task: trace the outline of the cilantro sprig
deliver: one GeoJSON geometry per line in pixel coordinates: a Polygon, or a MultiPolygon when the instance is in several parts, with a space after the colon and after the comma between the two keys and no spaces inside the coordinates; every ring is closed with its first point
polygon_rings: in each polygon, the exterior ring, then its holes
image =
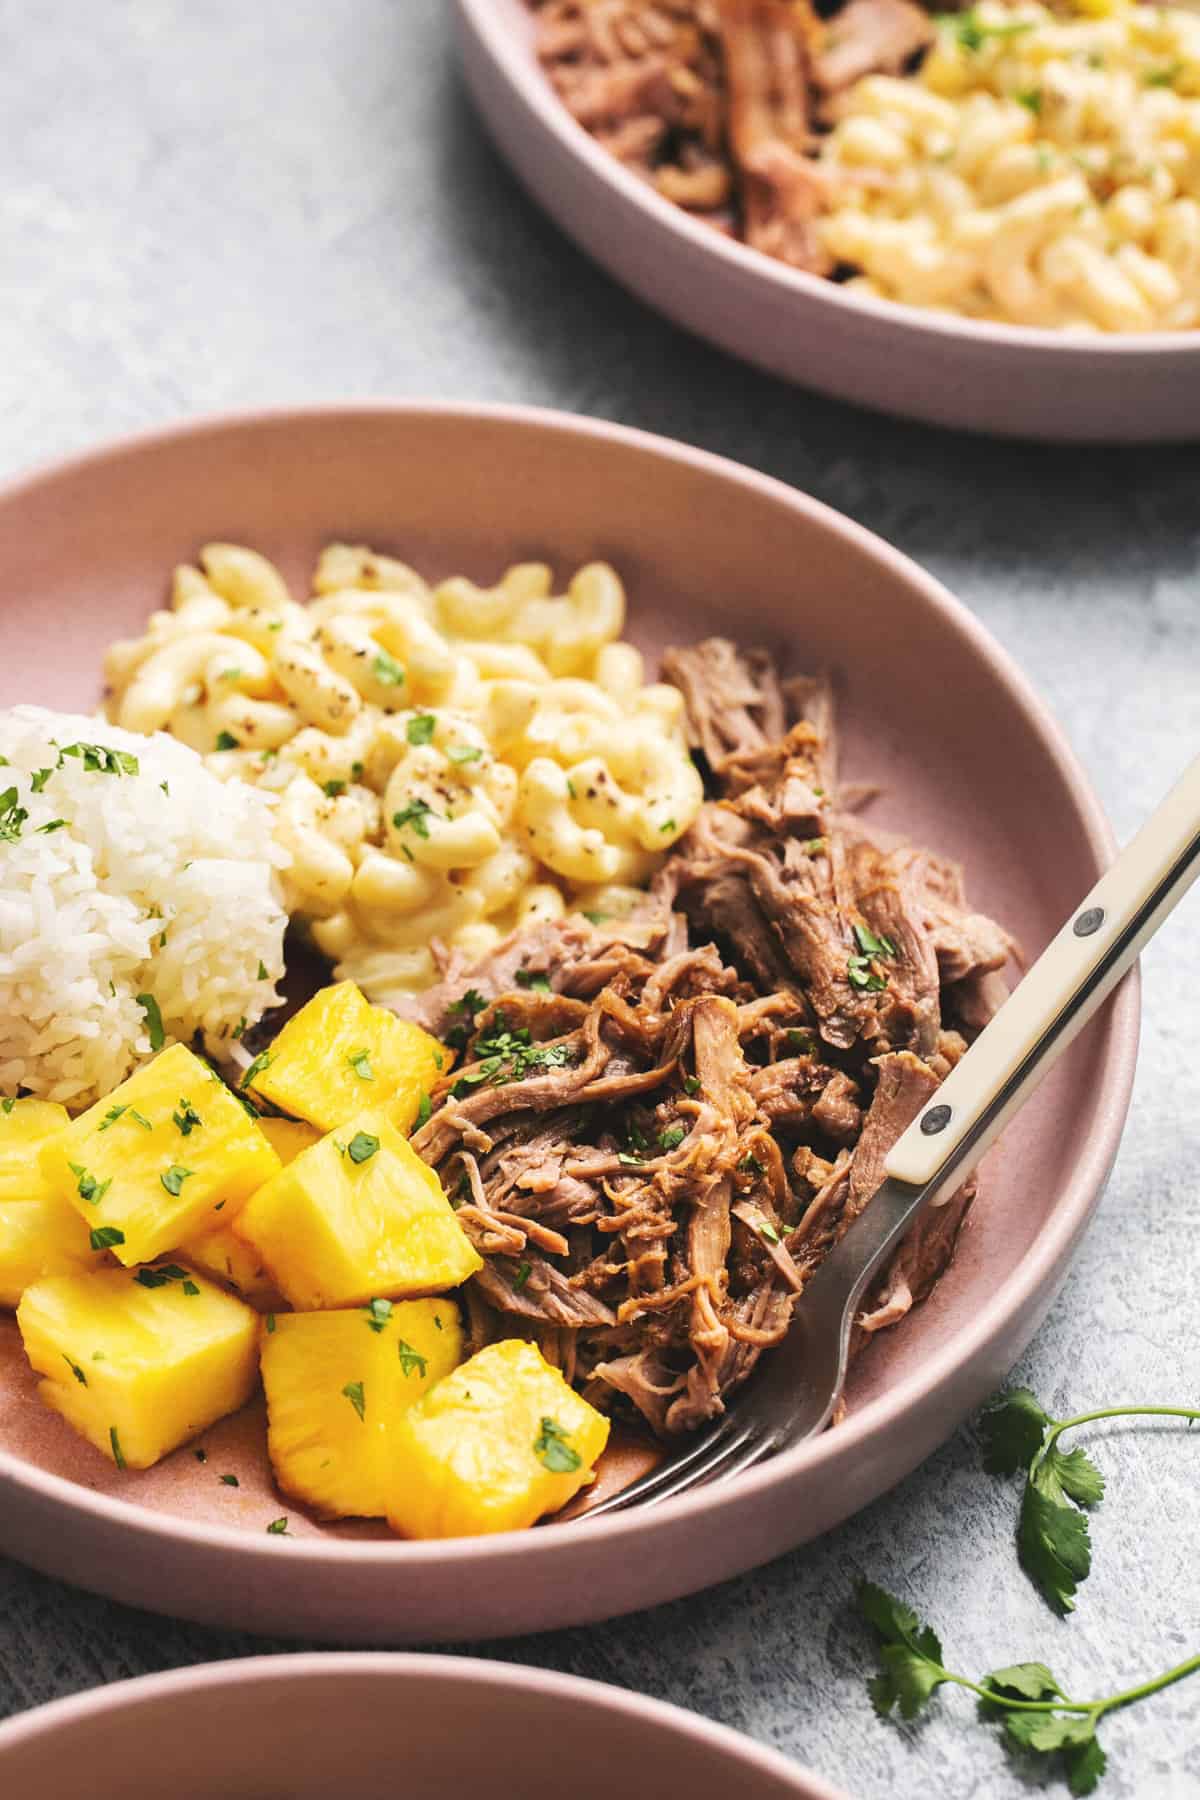
{"type": "Polygon", "coordinates": [[[1107,1714],[1140,1701],[1200,1670],[1200,1656],[1195,1656],[1138,1685],[1098,1699],[1072,1700],[1045,1663],[1031,1662],[998,1668],[976,1681],[946,1666],[940,1638],[910,1607],[873,1583],[863,1582],[858,1591],[858,1609],[878,1634],[880,1670],[868,1683],[872,1702],[881,1718],[895,1711],[906,1721],[918,1716],[944,1684],[962,1687],[977,1696],[979,1717],[1002,1726],[1007,1749],[1057,1760],[1052,1770],[1065,1778],[1073,1795],[1086,1796],[1094,1791],[1107,1765],[1096,1730],[1107,1714]]]}
{"type": "Polygon", "coordinates": [[[981,1422],[985,1470],[1002,1476],[1024,1470],[1026,1476],[1017,1531],[1019,1561],[1053,1610],[1063,1616],[1074,1609],[1076,1589],[1091,1571],[1091,1541],[1086,1513],[1102,1501],[1106,1487],[1102,1473],[1083,1449],[1062,1450],[1058,1443],[1064,1433],[1104,1419],[1137,1416],[1163,1416],[1198,1419],[1200,1411],[1170,1406],[1107,1407],[1060,1420],[1052,1419],[1029,1389],[1019,1388],[1003,1395],[984,1412],[981,1422]]]}

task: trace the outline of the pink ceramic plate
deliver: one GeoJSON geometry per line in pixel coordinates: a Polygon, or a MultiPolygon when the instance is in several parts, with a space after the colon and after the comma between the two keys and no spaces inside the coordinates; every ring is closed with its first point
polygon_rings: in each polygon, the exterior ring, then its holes
{"type": "Polygon", "coordinates": [[[671,1706],[595,1682],[497,1663],[433,1656],[346,1654],[273,1657],[221,1663],[111,1685],[43,1707],[0,1726],[0,1791],[16,1800],[189,1800],[345,1800],[345,1796],[401,1791],[405,1800],[446,1800],[476,1792],[500,1800],[611,1800],[617,1768],[627,1791],[646,1796],[681,1793],[697,1800],[846,1800],[825,1782],[738,1734],[671,1706]]]}
{"type": "MultiPolygon", "coordinates": [[[[134,440],[47,471],[0,494],[0,566],[5,572],[0,697],[84,708],[95,700],[101,653],[112,637],[136,632],[163,595],[169,567],[211,537],[245,541],[276,557],[303,591],[319,545],[335,536],[400,554],[432,575],[458,571],[491,580],[506,561],[543,556],[564,573],[594,555],[611,558],[629,582],[632,636],[649,651],[717,629],[773,645],[795,668],[833,667],[841,681],[846,770],[887,783],[871,815],[967,862],[974,895],[1037,952],[1110,856],[1106,823],[1061,736],[1013,665],[955,600],[897,551],[808,498],[730,463],[631,431],[543,412],[378,406],[218,420],[134,440]]],[[[0,1325],[0,1547],[60,1577],[144,1607],[236,1627],[366,1642],[475,1638],[588,1621],[659,1602],[735,1574],[829,1528],[909,1472],[999,1383],[1044,1315],[1107,1174],[1125,1116],[1135,1056],[1138,999],[1130,982],[1077,1042],[989,1160],[979,1201],[952,1268],[930,1302],[856,1365],[848,1422],[734,1483],[640,1514],[549,1525],[530,1533],[446,1543],[403,1543],[370,1524],[321,1527],[281,1501],[269,1482],[261,1418],[254,1407],[204,1436],[205,1465],[187,1447],[147,1474],[121,1474],[39,1405],[11,1321],[0,1325]],[[267,1523],[287,1512],[290,1535],[266,1535],[267,1523]]]]}
{"type": "Polygon", "coordinates": [[[463,67],[475,100],[498,145],[523,182],[570,236],[630,289],[685,327],[775,374],[865,405],[930,422],[986,432],[1071,441],[1146,442],[1192,439],[1200,434],[1200,332],[1154,333],[1123,337],[1068,337],[1048,330],[977,322],[877,300],[784,265],[724,236],[667,201],[600,147],[571,117],[545,78],[533,50],[533,23],[525,0],[455,0],[463,67]]]}

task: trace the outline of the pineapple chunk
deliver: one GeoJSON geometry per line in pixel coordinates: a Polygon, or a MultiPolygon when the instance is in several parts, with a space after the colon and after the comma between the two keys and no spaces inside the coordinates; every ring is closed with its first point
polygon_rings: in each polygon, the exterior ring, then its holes
{"type": "Polygon", "coordinates": [[[436,1175],[415,1153],[384,1110],[362,1114],[305,1151],[254,1195],[235,1222],[236,1234],[255,1249],[290,1303],[300,1311],[367,1303],[372,1297],[411,1298],[455,1287],[484,1266],[457,1221],[436,1175]]]}
{"type": "Polygon", "coordinates": [[[32,1284],[23,1296],[16,1316],[29,1362],[43,1378],[39,1397],[119,1467],[145,1468],[249,1399],[257,1381],[258,1316],[233,1296],[169,1263],[160,1269],[108,1270],[88,1275],[56,1277],[32,1284]]]}
{"type": "Polygon", "coordinates": [[[226,1226],[183,1245],[178,1254],[190,1267],[231,1286],[258,1312],[269,1312],[286,1304],[283,1296],[263,1264],[260,1255],[237,1235],[232,1226],[226,1226]]]}
{"type": "Polygon", "coordinates": [[[272,1104],[329,1132],[363,1110],[387,1104],[398,1129],[406,1133],[416,1120],[422,1094],[430,1089],[452,1059],[438,1042],[414,1024],[368,1003],[353,981],[322,989],[286,1024],[243,1083],[272,1104]]]}
{"type": "Polygon", "coordinates": [[[280,1117],[262,1116],[259,1121],[261,1129],[278,1156],[283,1166],[287,1166],[303,1150],[318,1142],[322,1134],[317,1128],[303,1121],[280,1117]]]}
{"type": "Polygon", "coordinates": [[[206,1223],[226,1225],[248,1196],[281,1168],[278,1156],[241,1103],[185,1045],[175,1043],[42,1146],[41,1167],[56,1194],[73,1205],[90,1226],[93,1247],[109,1247],[126,1266],[146,1261],[199,1235],[206,1223]]]}
{"type": "Polygon", "coordinates": [[[397,1423],[386,1514],[395,1530],[414,1539],[464,1536],[527,1528],[544,1514],[558,1510],[592,1480],[592,1470],[608,1439],[609,1422],[567,1384],[533,1344],[515,1338],[488,1345],[438,1384],[397,1423]]]}
{"type": "Polygon", "coordinates": [[[262,1374],[269,1414],[268,1451],[280,1488],[326,1517],[383,1517],[396,1419],[462,1358],[463,1337],[459,1308],[449,1299],[389,1302],[378,1298],[361,1310],[282,1314],[267,1325],[262,1344],[262,1374]]]}
{"type": "Polygon", "coordinates": [[[37,1169],[36,1151],[42,1144],[65,1128],[70,1122],[66,1108],[58,1104],[30,1098],[0,1100],[0,1202],[19,1201],[40,1197],[46,1191],[37,1169]]]}
{"type": "Polygon", "coordinates": [[[91,1250],[88,1231],[72,1207],[60,1200],[42,1175],[36,1154],[40,1146],[70,1124],[65,1107],[33,1099],[0,1101],[0,1306],[15,1308],[26,1286],[43,1277],[107,1266],[105,1253],[91,1250]]]}
{"type": "MultiPolygon", "coordinates": [[[[72,1207],[45,1189],[32,1198],[11,1201],[0,1198],[0,1307],[15,1308],[26,1288],[45,1277],[102,1269],[110,1262],[104,1250],[92,1250],[88,1230],[72,1207]]],[[[32,1182],[40,1181],[35,1171],[32,1182]]]]}

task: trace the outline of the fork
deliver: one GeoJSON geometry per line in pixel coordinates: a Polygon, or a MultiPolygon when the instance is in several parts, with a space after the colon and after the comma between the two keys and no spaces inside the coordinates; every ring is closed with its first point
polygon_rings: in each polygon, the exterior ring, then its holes
{"type": "Polygon", "coordinates": [[[658,1504],[706,1483],[730,1480],[752,1465],[825,1429],[845,1387],[852,1323],[871,1284],[924,1208],[947,1200],[1129,968],[1200,872],[1200,760],[1199,756],[1070,918],[893,1147],[886,1160],[884,1182],[805,1285],[784,1340],[773,1348],[737,1403],[714,1426],[621,1491],[587,1509],[585,1520],[636,1505],[658,1504]]]}

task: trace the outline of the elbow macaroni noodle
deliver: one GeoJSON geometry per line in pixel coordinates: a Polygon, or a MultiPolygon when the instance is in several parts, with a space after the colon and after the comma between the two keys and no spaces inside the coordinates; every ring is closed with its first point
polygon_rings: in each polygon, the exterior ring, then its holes
{"type": "Polygon", "coordinates": [[[276,835],[291,857],[284,877],[289,910],[305,917],[317,946],[370,994],[419,989],[435,980],[434,938],[474,961],[517,927],[580,907],[622,914],[699,811],[703,789],[686,744],[682,696],[667,684],[647,684],[641,654],[624,641],[625,595],[617,574],[604,563],[586,565],[557,596],[549,567],[517,564],[490,589],[456,577],[431,587],[406,565],[363,548],[332,544],[319,557],[311,603],[299,605],[270,561],[239,545],[211,544],[174,576],[170,607],[152,615],[143,638],[111,645],[105,660],[109,720],[139,733],[167,730],[200,752],[221,777],[245,779],[277,795],[276,835]]]}
{"type": "Polygon", "coordinates": [[[1138,332],[1200,326],[1200,15],[1181,6],[1158,7],[1121,0],[1080,0],[1073,16],[1054,12],[1033,0],[983,0],[973,10],[941,19],[937,42],[916,74],[906,79],[868,76],[849,89],[819,159],[830,190],[830,210],[820,226],[826,248],[837,261],[860,271],[847,285],[878,296],[989,320],[1081,331],[1138,332]]]}

